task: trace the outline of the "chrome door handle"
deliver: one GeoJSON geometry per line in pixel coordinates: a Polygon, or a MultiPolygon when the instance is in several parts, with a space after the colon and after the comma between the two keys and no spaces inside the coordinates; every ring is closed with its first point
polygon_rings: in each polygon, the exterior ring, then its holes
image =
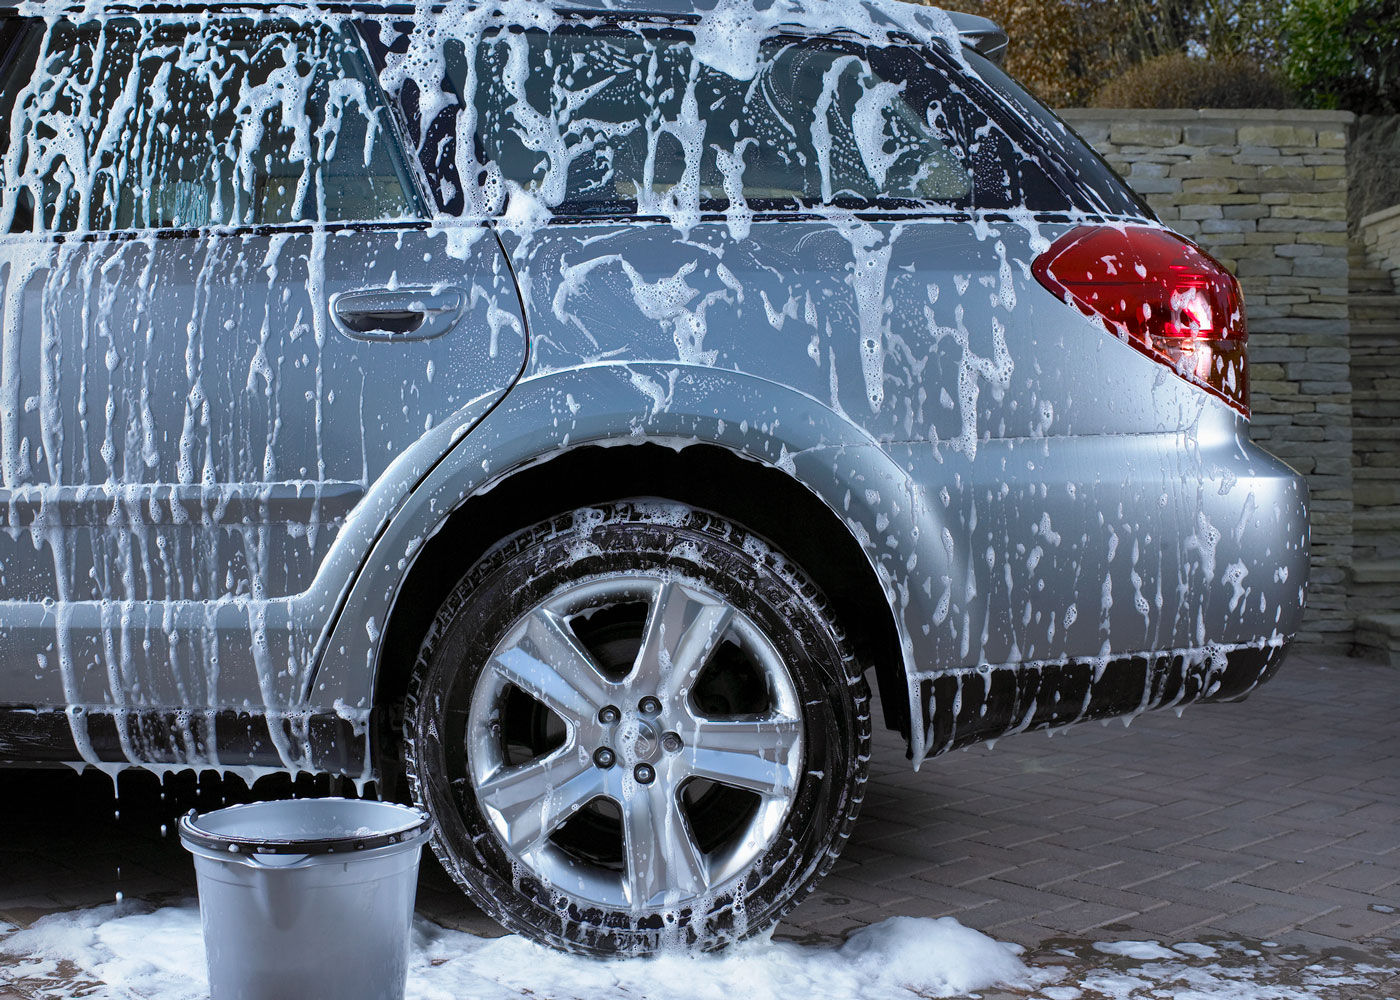
{"type": "Polygon", "coordinates": [[[463,290],[453,286],[438,287],[409,287],[393,289],[384,288],[336,293],[330,301],[330,311],[334,323],[342,333],[354,339],[378,341],[387,340],[421,340],[440,336],[454,327],[463,313],[467,298],[463,290]]]}

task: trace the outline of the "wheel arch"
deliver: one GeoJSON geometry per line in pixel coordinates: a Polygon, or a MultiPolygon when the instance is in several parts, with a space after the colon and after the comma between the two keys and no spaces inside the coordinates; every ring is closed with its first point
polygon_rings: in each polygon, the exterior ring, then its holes
{"type": "Polygon", "coordinates": [[[912,589],[903,584],[902,569],[931,548],[917,542],[940,537],[911,485],[880,446],[838,413],[793,390],[740,374],[635,364],[594,366],[531,379],[516,386],[489,417],[456,445],[398,510],[353,582],[308,692],[310,702],[370,709],[381,734],[390,729],[417,652],[416,627],[425,623],[474,560],[503,536],[573,507],[649,494],[708,508],[735,519],[772,542],[814,577],[875,674],[887,725],[909,738],[917,760],[922,743],[919,714],[911,711],[913,647],[908,627],[912,589]],[[750,413],[745,422],[719,416],[726,413],[750,413]]]}
{"type": "Polygon", "coordinates": [[[676,448],[644,440],[620,446],[581,445],[505,474],[493,489],[471,496],[451,512],[407,572],[383,630],[376,672],[375,704],[395,703],[402,698],[425,627],[462,575],[454,569],[443,573],[438,555],[450,558],[463,572],[500,539],[567,510],[634,497],[654,496],[723,514],[768,540],[816,581],[846,630],[862,663],[873,667],[884,694],[886,724],[907,734],[909,716],[898,636],[883,587],[850,530],[821,499],[789,474],[708,442],[676,448]]]}

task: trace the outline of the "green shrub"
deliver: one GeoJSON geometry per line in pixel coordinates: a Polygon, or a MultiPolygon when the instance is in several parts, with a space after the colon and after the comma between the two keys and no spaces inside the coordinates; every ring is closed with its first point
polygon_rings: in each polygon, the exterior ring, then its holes
{"type": "Polygon", "coordinates": [[[1110,108],[1285,108],[1295,103],[1281,75],[1264,68],[1244,55],[1212,59],[1191,57],[1183,53],[1169,53],[1138,64],[1104,85],[1090,101],[1091,106],[1110,108]]]}
{"type": "Polygon", "coordinates": [[[1293,0],[1286,18],[1287,42],[1284,59],[1288,77],[1304,101],[1311,106],[1375,114],[1400,114],[1400,0],[1293,0]]]}

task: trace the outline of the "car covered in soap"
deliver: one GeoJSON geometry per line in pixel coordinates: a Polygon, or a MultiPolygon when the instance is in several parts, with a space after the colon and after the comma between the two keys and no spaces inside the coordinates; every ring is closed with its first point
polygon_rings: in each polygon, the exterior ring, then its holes
{"type": "Polygon", "coordinates": [[[1303,480],[1250,441],[1245,308],[1235,279],[1200,248],[1169,232],[1085,144],[998,68],[1006,37],[989,21],[886,0],[728,0],[698,9],[662,1],[321,7],[102,3],[3,13],[0,412],[0,755],[7,764],[337,774],[431,810],[438,858],[472,898],[502,924],[556,946],[596,954],[646,954],[673,943],[711,949],[764,929],[799,902],[838,856],[863,798],[873,724],[902,733],[912,765],[1003,734],[1243,696],[1275,670],[1300,620],[1308,570],[1308,505],[1303,480]]]}

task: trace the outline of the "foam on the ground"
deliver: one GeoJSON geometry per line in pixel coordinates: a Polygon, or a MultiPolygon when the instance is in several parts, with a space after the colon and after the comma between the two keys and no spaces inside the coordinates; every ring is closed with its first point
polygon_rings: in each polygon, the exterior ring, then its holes
{"type": "MultiPolygon", "coordinates": [[[[786,1000],[809,997],[880,1000],[965,996],[1002,984],[1031,1000],[1348,1000],[1370,995],[1400,974],[1400,949],[1384,949],[1372,963],[1353,955],[1308,956],[1235,941],[1166,944],[1154,941],[1087,942],[1055,952],[1057,963],[1028,969],[1015,946],[1000,943],[953,920],[896,917],[856,932],[844,945],[828,947],[759,939],[743,943],[718,956],[675,954],[647,960],[600,961],[559,954],[515,935],[492,939],[443,928],[422,919],[415,923],[407,995],[412,1000],[616,1000],[786,1000]]],[[[24,930],[0,923],[0,995],[8,983],[20,986],[25,994],[65,1000],[99,996],[113,1000],[206,1000],[208,993],[198,906],[193,901],[152,911],[140,903],[122,903],[50,915],[24,930]]]]}
{"type": "Polygon", "coordinates": [[[1179,956],[1155,942],[1145,941],[1125,941],[1112,942],[1096,942],[1093,947],[1098,951],[1106,954],[1126,957],[1141,960],[1173,959],[1179,956]]]}
{"type": "MultiPolygon", "coordinates": [[[[1033,981],[1015,946],[1000,943],[951,919],[895,917],[858,931],[839,948],[758,939],[743,943],[720,955],[673,954],[645,960],[600,961],[560,954],[515,935],[491,939],[442,928],[420,919],[415,925],[407,995],[418,1000],[516,1000],[523,996],[589,1000],[618,997],[678,1000],[783,1000],[806,996],[842,997],[848,1000],[890,1000],[901,997],[952,997],[999,984],[1028,987],[1033,981]]],[[[61,979],[99,981],[114,990],[149,1000],[193,1000],[208,994],[198,906],[193,902],[142,913],[120,904],[55,914],[0,939],[0,950],[18,959],[4,970],[14,976],[55,981],[53,996],[75,996],[75,990],[62,990],[61,979]],[[86,975],[63,974],[62,962],[86,975]]]]}

